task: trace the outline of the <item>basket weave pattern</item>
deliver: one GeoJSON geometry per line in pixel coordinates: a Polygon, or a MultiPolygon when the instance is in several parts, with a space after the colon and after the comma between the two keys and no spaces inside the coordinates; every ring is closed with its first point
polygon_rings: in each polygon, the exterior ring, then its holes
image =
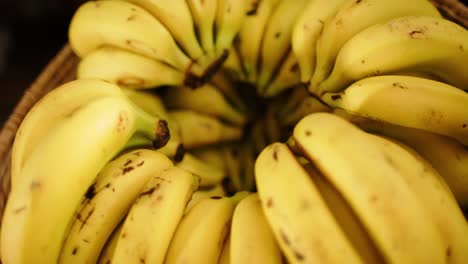
{"type": "MultiPolygon", "coordinates": [[[[27,113],[36,102],[48,92],[58,86],[74,79],[76,75],[76,69],[79,59],[73,52],[67,43],[44,69],[37,78],[25,92],[23,96],[16,106],[14,110],[0,131],[0,225],[5,205],[10,189],[10,169],[11,151],[14,138],[19,126],[27,113]]],[[[447,19],[454,21],[468,29],[468,7],[458,0],[430,0],[447,19]]]]}

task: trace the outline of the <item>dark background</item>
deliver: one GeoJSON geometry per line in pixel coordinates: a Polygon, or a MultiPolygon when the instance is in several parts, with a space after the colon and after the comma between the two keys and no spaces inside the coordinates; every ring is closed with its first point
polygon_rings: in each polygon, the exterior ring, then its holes
{"type": "Polygon", "coordinates": [[[24,91],[34,80],[45,66],[61,48],[67,42],[67,31],[69,22],[74,12],[80,4],[85,2],[80,0],[0,0],[0,129],[17,103],[22,96],[24,91]]]}

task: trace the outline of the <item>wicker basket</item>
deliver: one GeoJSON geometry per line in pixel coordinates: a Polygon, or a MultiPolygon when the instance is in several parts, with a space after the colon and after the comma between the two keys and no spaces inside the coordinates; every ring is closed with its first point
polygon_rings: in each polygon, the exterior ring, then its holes
{"type": "MultiPolygon", "coordinates": [[[[62,49],[52,60],[27,90],[0,131],[0,225],[5,205],[10,189],[10,166],[11,150],[15,134],[24,117],[31,107],[43,96],[48,92],[58,86],[75,78],[76,67],[79,60],[67,43],[62,49]]],[[[446,18],[456,22],[468,29],[468,7],[458,0],[431,0],[434,4],[446,18]]]]}

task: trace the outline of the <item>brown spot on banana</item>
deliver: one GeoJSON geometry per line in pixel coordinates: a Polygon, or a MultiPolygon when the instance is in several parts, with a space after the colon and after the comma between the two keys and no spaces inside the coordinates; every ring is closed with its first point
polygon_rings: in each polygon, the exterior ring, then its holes
{"type": "Polygon", "coordinates": [[[252,7],[246,12],[246,15],[249,16],[256,15],[257,13],[258,8],[262,0],[257,0],[252,3],[252,7]]]}
{"type": "Polygon", "coordinates": [[[170,133],[167,122],[166,120],[159,120],[156,126],[156,138],[153,143],[153,147],[156,149],[159,149],[165,146],[169,140],[170,138],[170,133]]]}

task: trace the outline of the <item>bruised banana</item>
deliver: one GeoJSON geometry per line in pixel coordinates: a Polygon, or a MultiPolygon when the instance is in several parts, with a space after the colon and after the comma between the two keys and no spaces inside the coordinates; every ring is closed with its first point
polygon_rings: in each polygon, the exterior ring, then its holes
{"type": "Polygon", "coordinates": [[[137,199],[141,191],[150,178],[160,175],[163,171],[173,166],[172,162],[164,155],[155,151],[144,149],[139,149],[127,153],[108,163],[100,172],[95,182],[87,191],[84,199],[78,209],[78,212],[65,241],[60,256],[59,263],[96,263],[100,253],[106,241],[117,226],[125,217],[132,205],[137,199]]]}
{"type": "Polygon", "coordinates": [[[190,173],[177,167],[173,167],[153,177],[147,184],[131,208],[125,221],[122,227],[122,232],[118,239],[112,259],[111,263],[163,263],[166,254],[180,222],[183,217],[185,208],[192,194],[198,187],[198,179],[190,173]]]}
{"type": "Polygon", "coordinates": [[[169,264],[176,263],[216,263],[221,253],[222,247],[222,243],[228,234],[233,213],[237,203],[247,196],[248,192],[239,192],[231,197],[215,197],[204,199],[199,202],[183,217],[178,226],[170,245],[166,256],[165,263],[169,264]]]}
{"type": "Polygon", "coordinates": [[[349,86],[345,91],[336,93],[327,93],[322,96],[322,100],[332,107],[342,109],[357,115],[379,120],[398,125],[425,130],[454,138],[463,144],[468,146],[468,93],[447,84],[423,78],[404,76],[386,75],[388,76],[377,76],[363,79],[349,86]]]}
{"type": "MultiPolygon", "coordinates": [[[[377,24],[381,24],[396,18],[408,16],[423,16],[441,18],[440,14],[433,4],[427,0],[416,0],[409,2],[402,0],[369,0],[365,1],[346,0],[334,11],[335,13],[325,24],[316,45],[316,69],[310,82],[312,87],[316,87],[321,82],[330,74],[337,55],[345,43],[355,35],[369,27],[377,24]]],[[[361,46],[361,49],[368,49],[375,46],[372,40],[365,46],[361,46]]],[[[389,54],[385,54],[384,57],[389,54]]]]}
{"type": "Polygon", "coordinates": [[[181,140],[187,150],[197,147],[218,143],[240,139],[242,135],[242,127],[238,127],[225,124],[214,117],[202,114],[189,110],[173,110],[169,112],[170,119],[177,123],[180,129],[181,140]]]}
{"type": "Polygon", "coordinates": [[[427,72],[440,78],[449,84],[463,90],[468,90],[468,76],[465,70],[468,66],[468,31],[455,23],[442,18],[422,16],[409,16],[394,19],[384,23],[371,26],[356,34],[345,43],[337,55],[333,69],[329,76],[322,82],[312,81],[309,91],[318,95],[328,92],[339,92],[355,81],[371,76],[391,74],[395,72],[408,71],[418,71],[427,72]]]}
{"type": "Polygon", "coordinates": [[[124,146],[133,134],[140,133],[157,142],[157,147],[162,147],[167,141],[168,131],[165,121],[140,113],[127,99],[119,98],[106,98],[95,100],[68,114],[68,117],[54,127],[32,151],[24,165],[9,196],[3,218],[1,244],[3,261],[7,263],[53,263],[58,260],[62,244],[77,207],[99,172],[124,146]]]}
{"type": "Polygon", "coordinates": [[[420,198],[420,194],[416,193],[410,183],[405,179],[404,170],[396,168],[389,160],[388,154],[385,153],[373,137],[346,120],[330,113],[314,113],[303,118],[295,127],[293,136],[298,148],[302,151],[304,156],[313,163],[324,176],[346,200],[361,221],[384,258],[386,262],[401,263],[445,263],[446,259],[447,241],[434,221],[420,221],[420,219],[432,219],[433,215],[420,198]]]}
{"type": "Polygon", "coordinates": [[[240,202],[236,207],[233,214],[231,228],[229,246],[230,263],[261,263],[278,264],[282,263],[282,257],[280,249],[276,241],[270,226],[265,217],[258,194],[250,194],[240,202]]]}
{"type": "Polygon", "coordinates": [[[161,86],[167,86],[182,85],[185,77],[183,73],[161,62],[124,49],[112,46],[103,46],[91,51],[80,60],[77,69],[77,78],[81,79],[96,78],[105,80],[123,87],[137,89],[146,89],[157,88],[161,86]]]}

